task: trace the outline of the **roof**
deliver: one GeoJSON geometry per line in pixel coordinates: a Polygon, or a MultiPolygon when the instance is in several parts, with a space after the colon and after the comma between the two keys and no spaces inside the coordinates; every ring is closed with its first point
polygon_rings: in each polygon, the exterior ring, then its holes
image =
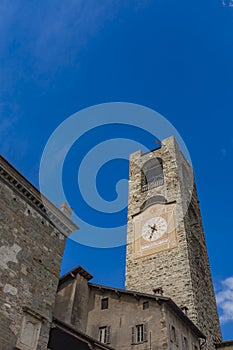
{"type": "Polygon", "coordinates": [[[62,233],[66,236],[69,236],[73,231],[78,229],[78,226],[72,221],[55,205],[51,202],[44,196],[40,192],[37,188],[33,185],[20,173],[3,157],[0,154],[0,178],[3,182],[20,196],[28,203],[42,216],[54,226],[62,233]]]}
{"type": "Polygon", "coordinates": [[[206,338],[205,336],[199,329],[185,314],[175,303],[171,298],[165,297],[157,294],[157,295],[148,294],[135,291],[119,289],[117,288],[108,287],[101,285],[89,283],[89,287],[92,288],[98,289],[101,291],[105,291],[112,292],[118,295],[118,296],[122,294],[138,298],[145,298],[154,300],[160,303],[165,303],[181,320],[187,324],[187,325],[193,332],[197,337],[205,339],[206,338]]]}
{"type": "Polygon", "coordinates": [[[85,278],[88,280],[86,281],[88,281],[94,277],[83,268],[79,265],[73,269],[64,275],[59,279],[59,283],[58,288],[65,282],[70,279],[74,279],[75,278],[77,274],[79,274],[85,278]]]}
{"type": "Polygon", "coordinates": [[[54,318],[53,321],[51,330],[50,334],[49,345],[48,343],[49,348],[58,350],[59,349],[63,350],[64,348],[62,342],[64,342],[65,347],[70,350],[76,350],[78,349],[83,350],[92,348],[104,350],[115,350],[106,344],[100,342],[81,331],[76,329],[69,325],[65,323],[54,318]]]}
{"type": "Polygon", "coordinates": [[[233,348],[233,340],[227,340],[229,341],[218,342],[220,343],[215,343],[216,348],[227,347],[232,346],[233,348]]]}

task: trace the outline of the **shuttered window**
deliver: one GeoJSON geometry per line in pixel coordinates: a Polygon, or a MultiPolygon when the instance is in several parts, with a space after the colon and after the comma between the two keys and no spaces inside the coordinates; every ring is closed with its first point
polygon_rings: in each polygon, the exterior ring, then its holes
{"type": "Polygon", "coordinates": [[[176,332],[176,330],[174,326],[173,325],[169,325],[170,339],[171,342],[173,343],[177,343],[176,332]]]}
{"type": "Polygon", "coordinates": [[[147,323],[142,323],[144,324],[135,325],[137,326],[132,327],[132,333],[131,342],[132,344],[136,344],[144,342],[148,341],[147,340],[147,323]]]}
{"type": "Polygon", "coordinates": [[[99,328],[99,341],[106,344],[110,343],[111,331],[111,326],[104,326],[99,328]]]}
{"type": "Polygon", "coordinates": [[[182,338],[182,346],[183,350],[188,350],[189,348],[188,341],[186,337],[186,336],[183,335],[182,338]]]}

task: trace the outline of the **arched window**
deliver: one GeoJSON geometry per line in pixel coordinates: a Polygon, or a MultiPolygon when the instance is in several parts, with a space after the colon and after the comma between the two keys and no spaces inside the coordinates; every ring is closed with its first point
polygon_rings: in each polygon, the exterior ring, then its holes
{"type": "Polygon", "coordinates": [[[141,187],[142,191],[146,191],[152,188],[157,187],[163,184],[164,182],[163,170],[162,159],[160,158],[153,158],[149,160],[142,166],[141,173],[141,187]]]}

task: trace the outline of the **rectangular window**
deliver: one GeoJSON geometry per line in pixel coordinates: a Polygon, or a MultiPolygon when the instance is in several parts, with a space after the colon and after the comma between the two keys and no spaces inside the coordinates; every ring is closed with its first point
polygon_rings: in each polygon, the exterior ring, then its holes
{"type": "Polygon", "coordinates": [[[188,348],[188,341],[186,337],[184,335],[183,338],[183,343],[182,341],[183,345],[183,350],[188,350],[189,346],[188,348]]]}
{"type": "Polygon", "coordinates": [[[108,309],[108,298],[103,298],[101,301],[101,309],[103,310],[104,309],[108,309]]]}
{"type": "Polygon", "coordinates": [[[144,303],[143,301],[143,310],[150,308],[149,307],[149,301],[145,301],[144,303]]]}
{"type": "Polygon", "coordinates": [[[33,350],[37,349],[40,331],[42,322],[39,320],[37,315],[33,316],[33,311],[29,310],[27,310],[23,318],[22,322],[20,335],[17,341],[17,349],[28,350],[33,350]]]}
{"type": "Polygon", "coordinates": [[[110,343],[110,339],[111,327],[109,326],[104,326],[99,328],[99,341],[106,344],[109,343],[110,343]]]}
{"type": "Polygon", "coordinates": [[[143,324],[139,325],[137,325],[136,328],[136,339],[137,343],[143,342],[143,324]]]}
{"type": "Polygon", "coordinates": [[[174,326],[172,325],[170,325],[170,338],[171,342],[176,343],[177,342],[176,339],[176,330],[174,326]]]}
{"type": "Polygon", "coordinates": [[[132,344],[136,344],[144,342],[148,341],[147,340],[147,325],[145,322],[144,324],[140,324],[135,326],[136,327],[132,327],[132,344]]]}

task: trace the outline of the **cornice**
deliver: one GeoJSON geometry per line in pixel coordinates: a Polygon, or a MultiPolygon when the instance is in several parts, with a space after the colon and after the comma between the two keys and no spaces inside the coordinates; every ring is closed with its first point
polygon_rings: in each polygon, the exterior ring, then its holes
{"type": "Polygon", "coordinates": [[[59,281],[58,289],[60,289],[63,284],[68,280],[72,279],[76,279],[75,278],[78,274],[85,278],[88,281],[92,279],[93,277],[90,273],[83,268],[81,268],[83,267],[79,265],[61,277],[59,281]]]}
{"type": "Polygon", "coordinates": [[[64,214],[51,202],[47,198],[41,194],[37,188],[35,187],[21,174],[4,158],[0,154],[0,179],[9,187],[15,192],[19,195],[41,215],[62,233],[67,237],[75,230],[79,227],[64,214]]]}

